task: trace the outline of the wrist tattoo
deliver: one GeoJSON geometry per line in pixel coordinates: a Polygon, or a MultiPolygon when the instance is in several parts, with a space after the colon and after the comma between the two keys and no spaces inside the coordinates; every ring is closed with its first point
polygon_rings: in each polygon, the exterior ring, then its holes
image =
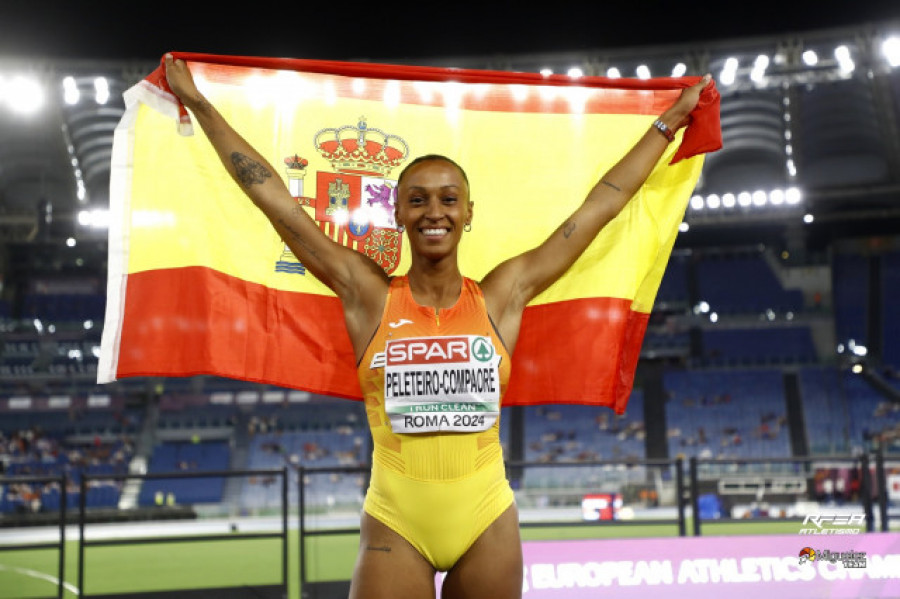
{"type": "Polygon", "coordinates": [[[576,227],[576,223],[574,221],[570,221],[564,225],[563,230],[563,234],[566,239],[568,239],[576,227]]]}
{"type": "Polygon", "coordinates": [[[621,192],[621,188],[614,184],[604,179],[600,181],[602,182],[601,183],[614,189],[621,192]]]}
{"type": "Polygon", "coordinates": [[[271,172],[263,165],[249,157],[239,152],[232,152],[231,156],[231,160],[235,170],[235,175],[239,182],[243,187],[248,188],[254,184],[261,184],[265,182],[265,179],[272,177],[271,172]]]}

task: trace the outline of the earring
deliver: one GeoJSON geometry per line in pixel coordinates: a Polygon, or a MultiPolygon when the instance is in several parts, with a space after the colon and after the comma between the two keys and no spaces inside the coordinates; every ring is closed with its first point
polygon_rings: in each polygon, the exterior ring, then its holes
{"type": "Polygon", "coordinates": [[[470,232],[472,228],[472,227],[471,223],[466,223],[464,226],[464,231],[466,232],[470,232]]]}
{"type": "Polygon", "coordinates": [[[403,225],[398,225],[397,228],[398,232],[402,234],[404,231],[405,233],[405,226],[403,225]]]}

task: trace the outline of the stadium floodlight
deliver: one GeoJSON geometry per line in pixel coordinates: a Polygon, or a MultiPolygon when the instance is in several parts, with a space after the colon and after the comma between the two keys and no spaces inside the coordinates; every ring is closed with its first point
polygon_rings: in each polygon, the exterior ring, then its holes
{"type": "Polygon", "coordinates": [[[636,73],[639,79],[650,79],[651,75],[648,65],[641,64],[636,69],[636,73]]]}
{"type": "Polygon", "coordinates": [[[737,197],[738,204],[742,207],[749,207],[752,202],[752,195],[748,192],[744,191],[739,193],[737,197]]]}
{"type": "Polygon", "coordinates": [[[796,177],[797,173],[796,166],[794,160],[790,158],[786,160],[786,168],[788,173],[790,177],[796,177]]]}
{"type": "Polygon", "coordinates": [[[73,76],[68,76],[63,79],[63,99],[66,104],[72,106],[77,104],[80,99],[80,92],[73,76]]]}
{"type": "Polygon", "coordinates": [[[766,70],[768,68],[770,60],[767,55],[759,55],[756,59],[750,75],[751,80],[759,84],[764,83],[766,70]]]}
{"type": "Polygon", "coordinates": [[[732,193],[726,193],[722,195],[722,204],[724,208],[733,208],[736,203],[736,196],[732,193]]]}
{"type": "Polygon", "coordinates": [[[45,99],[44,92],[39,82],[34,78],[22,76],[16,76],[3,86],[2,92],[0,92],[0,98],[3,98],[10,109],[19,114],[26,115],[37,113],[43,107],[45,99]]]}
{"type": "Polygon", "coordinates": [[[816,52],[812,50],[807,50],[803,52],[802,57],[803,62],[808,66],[812,67],[818,65],[818,56],[816,52]]]}
{"type": "Polygon", "coordinates": [[[752,201],[753,205],[760,207],[765,206],[768,201],[768,194],[762,190],[758,190],[752,193],[752,201]]]}
{"type": "Polygon", "coordinates": [[[770,191],[769,196],[769,202],[773,205],[781,205],[785,203],[785,194],[784,190],[776,188],[770,191]]]}
{"type": "Polygon", "coordinates": [[[610,67],[607,69],[606,76],[609,78],[619,78],[621,77],[621,73],[617,67],[610,67]]]}
{"type": "Polygon", "coordinates": [[[72,237],[68,237],[66,241],[66,246],[69,247],[74,247],[76,244],[76,239],[72,237]]]}
{"type": "Polygon", "coordinates": [[[698,210],[702,210],[704,206],[704,201],[702,197],[698,195],[696,195],[691,198],[690,203],[692,209],[698,210]]]}
{"type": "Polygon", "coordinates": [[[891,36],[884,40],[882,44],[881,49],[888,63],[892,68],[900,66],[900,37],[896,36],[891,36]]]}
{"type": "Polygon", "coordinates": [[[672,73],[672,77],[679,77],[683,76],[686,72],[687,68],[685,64],[679,61],[673,68],[672,73]]]}
{"type": "Polygon", "coordinates": [[[862,365],[863,364],[854,364],[851,369],[854,374],[858,374],[862,373],[863,369],[864,369],[862,365]]]}
{"type": "Polygon", "coordinates": [[[110,93],[108,80],[104,77],[98,77],[94,79],[95,97],[96,104],[104,105],[109,101],[110,93]]]}
{"type": "Polygon", "coordinates": [[[706,199],[706,205],[711,209],[718,209],[721,204],[720,197],[716,194],[710,194],[706,199]]]}
{"type": "Polygon", "coordinates": [[[689,223],[683,221],[683,222],[680,223],[679,228],[679,232],[684,233],[688,232],[690,228],[690,227],[689,223]]]}
{"type": "Polygon", "coordinates": [[[785,202],[790,205],[794,205],[799,204],[802,200],[802,193],[800,189],[796,187],[791,187],[785,190],[785,202]]]}
{"type": "Polygon", "coordinates": [[[724,85],[730,85],[734,83],[739,64],[737,59],[733,57],[726,58],[726,60],[723,68],[719,76],[719,81],[724,85]]]}
{"type": "Polygon", "coordinates": [[[814,222],[814,217],[812,214],[808,213],[803,216],[803,222],[807,224],[810,224],[814,222]]]}
{"type": "Polygon", "coordinates": [[[570,67],[567,72],[568,77],[576,79],[584,76],[584,72],[582,68],[578,67],[570,67]]]}
{"type": "Polygon", "coordinates": [[[712,323],[716,323],[718,320],[718,314],[715,312],[711,312],[709,315],[709,319],[712,323]]]}
{"type": "Polygon", "coordinates": [[[851,74],[855,68],[855,64],[850,54],[849,48],[845,45],[839,45],[834,52],[835,57],[838,62],[839,70],[844,74],[851,74]]]}
{"type": "Polygon", "coordinates": [[[539,73],[544,77],[548,77],[553,74],[553,70],[547,67],[543,67],[545,68],[540,69],[539,73]]]}

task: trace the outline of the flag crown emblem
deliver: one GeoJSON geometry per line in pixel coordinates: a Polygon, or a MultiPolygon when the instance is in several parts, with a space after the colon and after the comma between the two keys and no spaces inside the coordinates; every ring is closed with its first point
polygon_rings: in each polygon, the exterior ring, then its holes
{"type": "Polygon", "coordinates": [[[319,153],[330,162],[335,172],[355,175],[384,177],[408,158],[409,150],[408,145],[403,138],[368,126],[364,116],[359,119],[356,125],[347,125],[321,129],[314,135],[314,144],[319,153]]]}

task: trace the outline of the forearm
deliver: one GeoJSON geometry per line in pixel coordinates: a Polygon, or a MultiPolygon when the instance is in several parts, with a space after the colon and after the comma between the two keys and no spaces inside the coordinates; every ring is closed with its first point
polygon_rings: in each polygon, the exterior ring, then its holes
{"type": "MultiPolygon", "coordinates": [[[[650,126],[635,145],[612,167],[608,170],[588,194],[586,201],[600,201],[606,203],[612,218],[618,213],[646,181],[653,169],[664,153],[669,143],[665,135],[654,126],[650,126]]],[[[672,133],[678,129],[687,116],[674,107],[660,115],[659,119],[672,133]]]]}

